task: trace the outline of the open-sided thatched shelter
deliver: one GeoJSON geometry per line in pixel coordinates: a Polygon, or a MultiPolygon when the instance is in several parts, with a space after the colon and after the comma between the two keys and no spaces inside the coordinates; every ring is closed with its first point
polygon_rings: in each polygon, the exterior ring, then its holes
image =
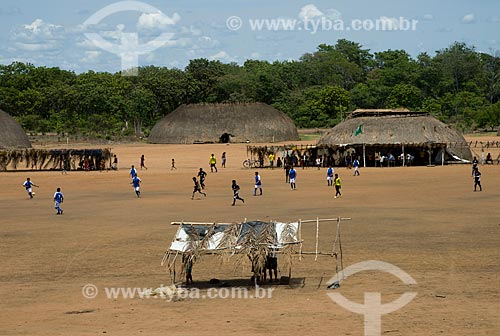
{"type": "Polygon", "coordinates": [[[225,104],[199,104],[183,105],[159,121],[152,130],[148,142],[157,144],[176,143],[200,143],[233,142],[251,142],[256,143],[269,142],[292,141],[298,140],[299,136],[296,127],[291,119],[284,113],[266,104],[260,103],[229,103],[225,104]]]}
{"type": "Polygon", "coordinates": [[[25,132],[21,126],[9,115],[5,112],[0,109],[0,149],[11,149],[30,148],[31,144],[25,132]]]}
{"type": "Polygon", "coordinates": [[[321,137],[318,143],[319,146],[341,146],[347,148],[352,148],[361,159],[365,158],[367,166],[373,166],[378,155],[382,156],[390,154],[396,158],[411,155],[414,159],[414,163],[423,164],[441,162],[443,157],[447,161],[470,161],[472,157],[469,145],[461,134],[447,125],[425,112],[415,112],[403,109],[394,110],[356,110],[343,122],[339,124],[321,137]]]}

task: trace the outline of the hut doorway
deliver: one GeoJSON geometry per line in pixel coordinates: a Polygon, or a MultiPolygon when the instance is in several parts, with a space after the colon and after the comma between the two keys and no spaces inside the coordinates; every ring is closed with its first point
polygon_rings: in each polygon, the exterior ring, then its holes
{"type": "Polygon", "coordinates": [[[230,138],[234,135],[232,135],[228,133],[223,133],[220,137],[219,142],[222,143],[230,143],[230,138]]]}

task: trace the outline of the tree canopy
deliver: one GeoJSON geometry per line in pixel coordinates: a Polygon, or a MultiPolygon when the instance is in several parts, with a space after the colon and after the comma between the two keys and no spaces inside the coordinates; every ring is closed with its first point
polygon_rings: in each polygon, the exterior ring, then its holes
{"type": "Polygon", "coordinates": [[[358,108],[392,108],[405,107],[413,110],[427,111],[444,121],[468,130],[479,127],[493,128],[500,125],[500,54],[487,54],[478,52],[472,47],[458,42],[439,51],[433,56],[423,53],[413,59],[405,50],[390,50],[372,53],[357,43],[342,39],[334,45],[320,44],[315,52],[304,54],[299,60],[269,62],[249,59],[242,65],[204,59],[192,59],[184,70],[153,66],[140,67],[136,77],[126,77],[119,73],[98,73],[91,71],[79,74],[57,68],[37,67],[31,64],[16,62],[9,65],[0,65],[0,108],[15,117],[27,131],[90,134],[115,136],[147,133],[158,120],[181,105],[190,103],[263,102],[272,105],[289,115],[299,127],[330,127],[340,122],[348,112],[358,108]]]}

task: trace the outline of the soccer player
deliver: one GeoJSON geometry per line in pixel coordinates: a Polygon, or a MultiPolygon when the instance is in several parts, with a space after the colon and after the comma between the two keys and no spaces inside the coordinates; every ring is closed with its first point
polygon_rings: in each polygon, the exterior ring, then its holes
{"type": "Polygon", "coordinates": [[[354,172],[354,176],[358,176],[360,175],[359,170],[359,166],[360,164],[357,158],[353,161],[354,172]]]}
{"type": "Polygon", "coordinates": [[[276,154],[273,153],[269,154],[269,160],[271,169],[274,169],[274,165],[275,155],[276,154]]]}
{"type": "Polygon", "coordinates": [[[192,199],[193,201],[195,193],[197,192],[204,195],[206,198],[206,193],[202,192],[200,185],[200,184],[195,176],[192,179],[194,183],[194,187],[191,200],[192,199]]]}
{"type": "Polygon", "coordinates": [[[329,167],[327,171],[327,184],[328,186],[332,186],[333,184],[334,169],[330,166],[329,167]]]}
{"type": "Polygon", "coordinates": [[[64,196],[61,191],[61,188],[57,188],[57,190],[54,195],[54,203],[55,201],[54,207],[57,211],[57,215],[62,215],[63,213],[63,209],[60,208],[61,202],[62,204],[64,200],[64,196]]]}
{"type": "Polygon", "coordinates": [[[35,194],[32,190],[32,188],[33,186],[39,188],[39,186],[35,184],[31,181],[29,177],[28,177],[26,181],[23,184],[31,200],[33,198],[35,194]]]}
{"type": "Polygon", "coordinates": [[[232,180],[233,199],[233,201],[232,206],[234,206],[237,199],[242,201],[244,204],[244,199],[240,197],[239,196],[239,192],[240,188],[238,184],[237,186],[236,180],[232,180]]]}
{"type": "Polygon", "coordinates": [[[216,173],[217,171],[216,163],[217,161],[214,154],[211,154],[211,156],[209,160],[210,168],[212,173],[213,173],[214,168],[216,173]]]}
{"type": "Polygon", "coordinates": [[[255,172],[255,181],[254,194],[252,195],[256,196],[257,189],[260,189],[260,195],[262,195],[262,184],[260,176],[258,172],[255,172]]]}
{"type": "Polygon", "coordinates": [[[202,168],[200,168],[197,176],[200,178],[200,184],[202,189],[205,189],[205,181],[207,174],[202,168]]]}
{"type": "Polygon", "coordinates": [[[477,167],[474,172],[474,193],[476,190],[478,185],[480,189],[481,192],[482,190],[481,181],[481,174],[478,169],[477,167]]]}
{"type": "Polygon", "coordinates": [[[296,189],[296,176],[297,174],[295,168],[292,166],[289,172],[289,180],[292,191],[296,189]]]}
{"type": "Polygon", "coordinates": [[[134,165],[132,165],[129,174],[130,175],[132,179],[137,176],[137,172],[134,165]]]}
{"type": "Polygon", "coordinates": [[[133,184],[134,189],[137,196],[139,198],[141,193],[140,190],[141,179],[136,175],[132,178],[132,180],[131,184],[133,184]]]}
{"type": "Polygon", "coordinates": [[[336,175],[335,173],[334,186],[335,184],[336,193],[334,198],[341,197],[341,180],[337,173],[336,175]]]}

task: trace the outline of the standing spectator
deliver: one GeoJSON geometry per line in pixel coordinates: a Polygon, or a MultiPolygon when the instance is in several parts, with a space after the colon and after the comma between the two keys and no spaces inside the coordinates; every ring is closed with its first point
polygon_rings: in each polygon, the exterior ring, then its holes
{"type": "Polygon", "coordinates": [[[239,194],[240,188],[238,184],[237,186],[236,180],[232,180],[233,199],[232,207],[233,205],[234,207],[236,200],[241,200],[244,204],[244,199],[240,197],[239,198],[239,194]]]}
{"type": "Polygon", "coordinates": [[[334,186],[335,184],[336,193],[334,198],[341,197],[341,180],[337,173],[336,175],[335,173],[334,186]]]}
{"type": "Polygon", "coordinates": [[[472,166],[472,176],[474,177],[475,172],[478,168],[478,161],[476,157],[476,156],[473,157],[472,166]]]}
{"type": "Polygon", "coordinates": [[[289,177],[290,185],[292,190],[296,190],[296,171],[292,166],[289,172],[289,177]]]}
{"type": "Polygon", "coordinates": [[[260,189],[260,195],[262,195],[262,184],[260,176],[258,172],[255,172],[255,181],[254,194],[252,195],[256,196],[257,189],[260,189]]]}
{"type": "Polygon", "coordinates": [[[269,160],[271,169],[274,169],[274,165],[275,155],[274,153],[270,153],[269,156],[269,160]]]}
{"type": "Polygon", "coordinates": [[[476,168],[474,172],[474,191],[475,193],[476,189],[478,185],[480,189],[480,191],[482,191],[481,180],[481,174],[477,168],[476,168]]]}
{"type": "Polygon", "coordinates": [[[316,165],[318,169],[319,171],[322,163],[322,160],[320,156],[319,155],[316,159],[316,165]]]}
{"type": "Polygon", "coordinates": [[[291,166],[289,164],[285,164],[284,168],[285,172],[285,183],[290,183],[289,172],[290,172],[291,166]]]}
{"type": "Polygon", "coordinates": [[[60,206],[63,202],[64,200],[64,196],[61,191],[61,188],[57,188],[57,189],[54,195],[54,203],[55,201],[54,207],[57,211],[57,215],[62,215],[63,213],[63,209],[60,208],[60,206]]]}
{"type": "Polygon", "coordinates": [[[212,174],[215,168],[215,172],[217,172],[216,161],[217,163],[217,161],[214,154],[211,154],[211,156],[209,160],[210,167],[212,174]]]}
{"type": "Polygon", "coordinates": [[[226,152],[224,152],[222,153],[221,162],[222,160],[221,164],[222,168],[226,168],[226,160],[227,160],[226,156],[226,152]]]}
{"type": "Polygon", "coordinates": [[[111,168],[113,170],[118,170],[118,159],[116,153],[113,157],[113,160],[111,168]]]}
{"type": "Polygon", "coordinates": [[[33,198],[35,194],[32,189],[33,186],[39,188],[39,186],[32,182],[29,177],[28,177],[26,181],[23,184],[31,200],[33,198]]]}
{"type": "Polygon", "coordinates": [[[140,169],[142,170],[144,167],[147,171],[148,168],[145,165],[145,157],[144,153],[141,157],[140,162],[140,169]]]}
{"type": "Polygon", "coordinates": [[[358,176],[360,175],[359,170],[359,164],[360,164],[357,158],[355,158],[353,162],[354,172],[354,176],[358,176]]]}

